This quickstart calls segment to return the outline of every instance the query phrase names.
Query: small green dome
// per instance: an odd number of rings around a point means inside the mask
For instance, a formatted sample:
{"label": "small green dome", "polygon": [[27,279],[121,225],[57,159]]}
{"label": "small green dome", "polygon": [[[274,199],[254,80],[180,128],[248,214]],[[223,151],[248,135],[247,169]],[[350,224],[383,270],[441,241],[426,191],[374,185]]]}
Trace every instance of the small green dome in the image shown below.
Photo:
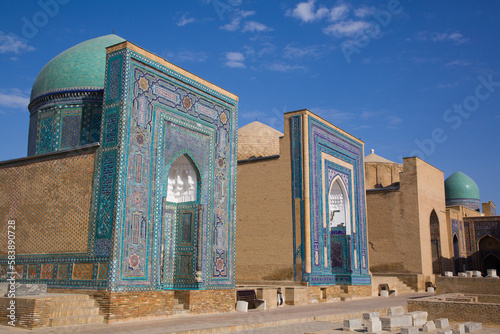
{"label": "small green dome", "polygon": [[43,95],[54,92],[67,91],[72,91],[80,89],[98,90],[103,89],[104,84],[106,53],[106,47],[120,43],[126,40],[116,35],[112,34],[88,40],[70,48],[55,57],[42,68],[34,83],[31,94],[30,102]]}
{"label": "small green dome", "polygon": [[479,189],[476,183],[470,177],[459,171],[457,171],[445,180],[445,192],[446,200],[461,199],[469,199],[480,200],[479,193]]}

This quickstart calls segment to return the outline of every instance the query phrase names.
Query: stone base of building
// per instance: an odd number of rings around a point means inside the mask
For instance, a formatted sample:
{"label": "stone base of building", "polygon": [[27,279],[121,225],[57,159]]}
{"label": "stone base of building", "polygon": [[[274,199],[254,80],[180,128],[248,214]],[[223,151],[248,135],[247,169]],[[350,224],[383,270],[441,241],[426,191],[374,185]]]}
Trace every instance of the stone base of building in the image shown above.
{"label": "stone base of building", "polygon": [[393,289],[397,289],[397,282],[398,280],[403,283],[415,292],[425,292],[427,287],[435,284],[436,280],[434,275],[426,275],[415,273],[409,273],[387,272],[371,272],[373,285],[375,289],[377,284],[383,283],[388,284]]}
{"label": "stone base of building", "polygon": [[49,289],[49,292],[64,293],[86,294],[96,301],[98,305],[106,323],[113,323],[127,321],[162,319],[171,317],[177,314],[203,314],[210,313],[229,312],[235,310],[235,296],[236,294],[234,289],[215,290],[178,290],[127,292],[113,292],[89,290],[71,290]]}
{"label": "stone base of building", "polygon": [[316,286],[280,285],[277,280],[273,286],[254,284],[250,286],[240,286],[237,288],[243,290],[252,289],[256,291],[257,298],[265,300],[267,309],[278,307],[278,291],[284,299],[284,304],[289,305],[305,305],[350,300],[360,298],[370,297],[372,288],[371,285],[358,286],[344,285]]}

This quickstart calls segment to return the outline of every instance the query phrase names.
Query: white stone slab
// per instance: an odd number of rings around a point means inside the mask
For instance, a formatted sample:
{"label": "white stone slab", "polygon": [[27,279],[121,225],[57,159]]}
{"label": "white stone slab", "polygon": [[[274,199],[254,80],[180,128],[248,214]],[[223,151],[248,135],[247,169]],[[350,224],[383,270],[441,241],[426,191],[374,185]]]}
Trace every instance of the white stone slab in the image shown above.
{"label": "white stone slab", "polygon": [[422,330],[424,331],[422,332],[432,332],[436,330],[436,327],[434,321],[427,321],[423,326]]}
{"label": "white stone slab", "polygon": [[472,277],[482,277],[481,271],[474,270],[472,275],[474,276]]}
{"label": "white stone slab", "polygon": [[470,333],[474,331],[482,329],[482,323],[474,322],[468,322],[464,324],[465,330],[466,333]]}
{"label": "white stone slab", "polygon": [[444,329],[436,332],[438,333],[436,334],[453,334],[452,331],[452,329]]}
{"label": "white stone slab", "polygon": [[380,319],[382,323],[382,329],[384,330],[391,331],[402,328],[403,327],[411,327],[412,325],[412,317],[409,315],[390,315],[392,316],[381,317]]}
{"label": "white stone slab", "polygon": [[466,271],[467,278],[468,277],[473,277],[473,271]]}
{"label": "white stone slab", "polygon": [[389,291],[387,290],[381,290],[380,292],[380,296],[383,297],[389,297]]}
{"label": "white stone slab", "polygon": [[435,320],[435,325],[437,329],[441,329],[448,328],[449,326],[449,322],[447,318],[440,318]]}
{"label": "white stone slab", "polygon": [[453,272],[449,271],[445,271],[444,274],[445,277],[453,277]]}
{"label": "white stone slab", "polygon": [[497,270],[495,269],[487,269],[487,277],[492,278],[498,278],[499,276],[497,274]]}
{"label": "white stone slab", "polygon": [[244,301],[237,301],[236,307],[236,311],[243,312],[248,312],[248,302]]}
{"label": "white stone slab", "polygon": [[369,312],[367,313],[363,313],[363,319],[366,320],[376,317],[377,318],[381,317],[380,316],[379,312]]}
{"label": "white stone slab", "polygon": [[394,306],[389,308],[387,314],[388,316],[395,315],[403,315],[405,314],[405,310],[403,306]]}
{"label": "white stone slab", "polygon": [[433,287],[427,287],[427,290],[425,290],[429,293],[435,293],[435,288]]}
{"label": "white stone slab", "polygon": [[405,327],[401,328],[401,334],[418,334],[418,328],[416,327],[410,326],[412,327]]}
{"label": "white stone slab", "polygon": [[417,311],[413,312],[405,313],[412,316],[412,325],[418,327],[420,327],[424,325],[427,321],[428,313],[425,311]]}
{"label": "white stone slab", "polygon": [[465,272],[459,272],[458,275],[460,277],[467,277],[467,273]]}
{"label": "white stone slab", "polygon": [[454,326],[452,330],[453,334],[464,334],[465,332],[465,328],[464,324],[458,324]]}
{"label": "white stone slab", "polygon": [[353,331],[357,329],[362,329],[362,322],[361,318],[357,318],[355,319],[348,319],[344,320],[343,325],[343,330],[346,331]]}
{"label": "white stone slab", "polygon": [[382,324],[379,317],[372,317],[372,318],[365,320],[365,322],[366,330],[369,332],[378,332],[382,331]]}

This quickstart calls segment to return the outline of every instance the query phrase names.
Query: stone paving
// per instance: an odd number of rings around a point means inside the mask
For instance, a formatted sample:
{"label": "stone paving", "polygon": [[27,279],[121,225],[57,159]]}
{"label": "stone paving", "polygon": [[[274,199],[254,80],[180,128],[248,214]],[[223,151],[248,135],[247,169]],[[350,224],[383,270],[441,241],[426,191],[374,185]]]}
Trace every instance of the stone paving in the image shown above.
{"label": "stone paving", "polygon": [[[198,334],[219,333],[272,334],[291,333],[341,333],[333,330],[342,328],[341,319],[360,317],[365,312],[401,305],[406,305],[406,301],[411,298],[419,298],[429,296],[425,293],[414,293],[387,298],[381,297],[367,298],[350,301],[301,306],[289,306],[261,311],[253,311],[246,313],[236,312],[195,316],[189,316],[160,320],[125,322],[108,325],[104,324],[96,325],[80,325],[68,327],[53,327],[36,329],[32,331],[4,326],[0,326],[0,334],[7,333],[69,333],[73,334],[86,333],[101,333],[105,334],[130,333],[147,334],[166,333]],[[474,334],[500,334],[500,329],[483,328],[482,330],[474,332]]]}

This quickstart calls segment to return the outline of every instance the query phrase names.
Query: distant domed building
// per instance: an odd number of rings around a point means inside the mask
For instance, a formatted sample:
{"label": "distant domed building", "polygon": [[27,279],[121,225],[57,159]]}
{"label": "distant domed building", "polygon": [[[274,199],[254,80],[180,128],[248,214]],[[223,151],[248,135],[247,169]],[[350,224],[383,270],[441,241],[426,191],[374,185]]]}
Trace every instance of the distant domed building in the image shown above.
{"label": "distant domed building", "polygon": [[445,180],[445,187],[446,205],[448,206],[461,205],[470,209],[473,210],[479,211],[480,205],[479,189],[476,183],[470,177],[463,173],[459,171],[457,171]]}

